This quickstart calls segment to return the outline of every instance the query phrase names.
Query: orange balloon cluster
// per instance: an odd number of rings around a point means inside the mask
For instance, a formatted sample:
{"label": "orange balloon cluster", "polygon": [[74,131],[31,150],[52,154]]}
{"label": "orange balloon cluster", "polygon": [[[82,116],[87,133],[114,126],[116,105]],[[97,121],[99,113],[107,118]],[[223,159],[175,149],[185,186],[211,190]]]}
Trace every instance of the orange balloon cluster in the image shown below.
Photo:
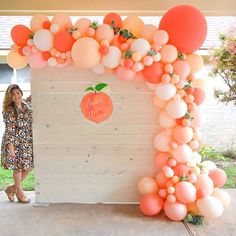
{"label": "orange balloon cluster", "polygon": [[[55,15],[51,21],[44,15],[35,15],[32,19],[30,25],[31,29],[21,25],[15,26],[11,33],[14,43],[8,57],[8,64],[14,68],[21,68],[29,62],[31,68],[43,68],[48,65],[54,67],[63,67],[69,64],[73,64],[80,68],[90,68],[95,74],[115,73],[120,80],[131,81],[140,78],[146,82],[148,87],[153,90],[153,101],[160,113],[158,120],[161,129],[154,139],[154,144],[158,153],[155,159],[158,174],[154,177],[144,177],[138,185],[141,196],[140,209],[146,215],[157,215],[163,208],[166,215],[171,219],[176,221],[183,220],[189,210],[210,218],[219,217],[229,202],[226,193],[222,190],[215,189],[223,186],[226,180],[225,172],[215,167],[212,169],[213,164],[206,164],[202,168],[201,157],[198,152],[202,144],[202,136],[199,130],[202,120],[201,106],[205,98],[205,81],[195,78],[194,73],[198,72],[203,66],[203,59],[198,55],[194,53],[201,46],[205,39],[207,31],[206,20],[199,10],[191,6],[181,5],[170,9],[162,18],[158,27],[150,24],[145,24],[138,16],[128,16],[123,21],[117,13],[110,13],[105,16],[101,25],[86,18],[78,19],[73,26],[69,16],[62,14]],[[110,101],[103,95],[88,94],[81,102],[81,108],[85,117],[97,123],[108,118],[112,111]],[[99,95],[104,102],[99,108],[100,117],[94,115],[95,107],[86,105],[95,103]]]}

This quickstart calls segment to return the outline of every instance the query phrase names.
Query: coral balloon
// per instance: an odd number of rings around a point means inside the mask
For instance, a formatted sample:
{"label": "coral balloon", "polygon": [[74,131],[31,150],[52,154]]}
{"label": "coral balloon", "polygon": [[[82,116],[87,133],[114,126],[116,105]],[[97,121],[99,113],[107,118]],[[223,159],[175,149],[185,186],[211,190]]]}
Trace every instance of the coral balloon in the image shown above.
{"label": "coral balloon", "polygon": [[158,169],[159,170],[165,165],[167,165],[167,163],[170,157],[171,157],[170,153],[164,152],[160,152],[156,155],[155,160],[156,166]]}
{"label": "coral balloon", "polygon": [[30,23],[30,27],[33,32],[35,32],[41,29],[43,29],[43,23],[46,21],[50,21],[48,17],[45,15],[39,14],[34,15],[31,19]]}
{"label": "coral balloon", "polygon": [[7,64],[14,69],[21,69],[25,67],[28,63],[28,58],[25,56],[21,56],[18,52],[17,50],[16,52],[11,50],[11,52],[10,50],[7,56]]}
{"label": "coral balloon", "polygon": [[176,88],[172,83],[162,84],[164,83],[159,83],[156,88],[155,92],[157,96],[158,97],[162,100],[167,101],[171,99],[176,93]]}
{"label": "coral balloon", "polygon": [[190,160],[191,160],[193,153],[191,148],[186,144],[181,144],[183,145],[179,145],[176,149],[173,150],[173,156],[177,162],[181,163],[185,163],[189,161]]}
{"label": "coral balloon", "polygon": [[195,201],[196,199],[196,189],[193,184],[190,183],[186,181],[181,181],[183,182],[178,182],[175,186],[175,194],[178,200],[183,203],[190,203]]}
{"label": "coral balloon", "polygon": [[149,41],[149,43],[153,43],[154,42],[153,39],[154,36],[157,31],[157,29],[154,25],[150,24],[146,24],[148,25],[143,25],[143,27],[141,29],[139,37],[145,39]]}
{"label": "coral balloon", "polygon": [[71,52],[71,55],[75,65],[81,68],[91,68],[100,62],[101,56],[101,55],[99,52],[99,46],[98,42],[94,39],[88,37],[85,37],[78,39],[73,45]]}
{"label": "coral balloon", "polygon": [[168,103],[166,107],[167,114],[174,119],[178,119],[182,117],[186,114],[187,110],[187,105],[182,99],[178,99],[176,100],[172,100],[169,102]]}
{"label": "coral balloon", "polygon": [[170,136],[164,131],[161,132],[155,136],[154,141],[154,145],[156,149],[162,152],[168,152],[170,148],[169,145],[170,140]]}
{"label": "coral balloon", "polygon": [[179,75],[182,80],[185,80],[188,76],[190,73],[190,68],[189,64],[186,61],[178,60],[173,63],[174,69],[174,73]]}
{"label": "coral balloon", "polygon": [[160,125],[165,128],[171,128],[175,126],[176,124],[176,123],[175,119],[171,118],[167,113],[168,112],[164,111],[159,115],[159,119],[158,117]]}
{"label": "coral balloon", "polygon": [[51,24],[57,24],[59,26],[59,30],[62,31],[64,30],[65,31],[71,28],[72,28],[72,22],[69,16],[65,14],[60,13],[55,15],[54,15],[51,21]]}
{"label": "coral balloon", "polygon": [[53,46],[53,36],[51,32],[48,30],[42,29],[38,31],[34,34],[33,41],[36,47],[42,51],[49,51]]}
{"label": "coral balloon", "polygon": [[158,189],[158,186],[156,180],[152,177],[143,177],[143,178],[139,180],[138,185],[138,191],[139,191],[141,195],[149,194],[153,193],[157,193]]}
{"label": "coral balloon", "polygon": [[159,29],[162,29],[167,31],[169,35],[169,39],[168,43],[172,44],[177,47],[178,51],[189,54],[199,49],[205,40],[207,33],[207,23],[205,18],[203,14],[196,8],[192,6],[186,5],[181,5],[175,7],[171,9],[166,13],[164,15],[161,20],[159,25]]}
{"label": "coral balloon", "polygon": [[142,72],[143,76],[144,76],[145,80],[151,83],[159,83],[162,75],[164,71],[163,66],[163,64],[158,62],[153,63],[151,66],[146,66]]}
{"label": "coral balloon", "polygon": [[152,216],[156,215],[162,210],[164,202],[162,198],[155,194],[147,194],[141,198],[140,205],[140,209],[142,213],[148,216]]}
{"label": "coral balloon", "polygon": [[92,23],[89,19],[85,18],[82,18],[78,19],[74,25],[74,28],[78,28],[76,29],[82,34],[80,35],[84,36],[86,35],[86,31]]}
{"label": "coral balloon", "polygon": [[230,196],[226,191],[219,189],[215,189],[212,194],[212,196],[213,196],[219,199],[222,203],[225,209],[226,208],[230,205],[231,200]]}
{"label": "coral balloon", "polygon": [[169,177],[168,179],[162,171],[160,171],[156,176],[156,178],[155,178],[159,187],[166,187],[166,183],[169,181]]}
{"label": "coral balloon", "polygon": [[197,205],[200,211],[203,216],[209,219],[216,218],[220,217],[223,213],[224,209],[222,202],[217,198],[213,196],[207,196],[198,200],[197,201]]}
{"label": "coral balloon", "polygon": [[212,180],[214,185],[214,188],[219,188],[221,187],[226,183],[227,177],[226,173],[221,169],[217,168],[210,170],[209,175],[209,176]]}
{"label": "coral balloon", "polygon": [[184,175],[186,176],[190,174],[190,170],[191,171],[189,167],[186,166],[186,164],[182,164],[181,163],[177,164],[174,168],[173,166],[174,174],[177,176],[182,177]]}
{"label": "coral balloon", "polygon": [[16,25],[12,28],[11,33],[11,37],[15,44],[16,44],[21,47],[23,47],[27,45],[27,42],[30,38],[31,33],[32,35],[32,31],[27,27],[23,25]]}
{"label": "coral balloon", "polygon": [[197,198],[201,198],[206,196],[211,195],[212,191],[213,193],[213,189],[214,187],[213,182],[209,176],[204,174],[202,174],[198,176],[197,180],[198,181],[194,184],[197,190]]}
{"label": "coral balloon", "polygon": [[108,54],[104,55],[102,58],[102,62],[105,67],[110,68],[114,68],[118,67],[120,62],[121,56],[122,55],[120,49],[114,46],[110,46],[109,49],[109,50]]}
{"label": "coral balloon", "polygon": [[122,20],[119,14],[111,12],[111,13],[108,14],[104,17],[103,22],[105,24],[111,25],[113,27],[118,28],[116,27],[122,28],[123,24]]}
{"label": "coral balloon", "polygon": [[117,77],[121,80],[125,81],[129,81],[134,80],[134,79],[136,75],[136,73],[132,70],[128,68],[121,66],[120,65],[117,69]]}
{"label": "coral balloon", "polygon": [[170,203],[166,201],[164,204],[164,211],[168,218],[169,218],[174,221],[180,221],[184,219],[187,214],[187,209],[186,205],[178,202],[172,203]]}
{"label": "coral balloon", "polygon": [[160,52],[161,56],[161,62],[166,63],[170,63],[174,62],[177,58],[178,54],[178,52],[175,46],[168,44],[166,45],[165,45],[161,48]]}
{"label": "coral balloon", "polygon": [[96,30],[96,32],[95,37],[98,42],[101,42],[103,40],[108,40],[106,41],[111,42],[113,40],[114,36],[114,32],[110,25],[106,24],[102,24],[104,25],[100,25]]}
{"label": "coral balloon", "polygon": [[200,88],[194,88],[193,97],[194,95],[194,102],[198,105],[200,105],[204,102],[205,98],[205,92]]}
{"label": "coral balloon", "polygon": [[75,41],[72,35],[66,31],[61,31],[57,33],[54,36],[54,49],[55,47],[58,51],[62,52],[65,52],[70,51],[73,45],[73,44]]}
{"label": "coral balloon", "polygon": [[191,54],[189,55],[188,55],[186,60],[190,67],[190,71],[191,73],[195,73],[202,69],[203,65],[204,64],[203,59],[200,55],[196,54]]}
{"label": "coral balloon", "polygon": [[128,17],[124,19],[123,24],[123,29],[127,29],[127,30],[132,32],[133,33],[135,37],[139,37],[139,35],[144,24],[144,23],[139,17],[135,16],[128,16]]}
{"label": "coral balloon", "polygon": [[177,126],[176,126],[173,131],[173,137],[179,144],[183,144],[187,143],[191,141],[193,137],[193,129],[189,127]]}

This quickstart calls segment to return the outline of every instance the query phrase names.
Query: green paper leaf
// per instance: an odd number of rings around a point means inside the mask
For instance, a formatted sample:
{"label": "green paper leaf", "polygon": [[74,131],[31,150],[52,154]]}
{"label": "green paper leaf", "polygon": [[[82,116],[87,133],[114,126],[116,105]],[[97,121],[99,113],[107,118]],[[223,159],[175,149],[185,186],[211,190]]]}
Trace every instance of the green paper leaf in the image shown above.
{"label": "green paper leaf", "polygon": [[89,87],[84,90],[85,92],[90,91],[94,91],[96,90],[92,87]]}
{"label": "green paper leaf", "polygon": [[100,91],[109,85],[105,83],[100,83],[96,85],[95,88],[96,91]]}

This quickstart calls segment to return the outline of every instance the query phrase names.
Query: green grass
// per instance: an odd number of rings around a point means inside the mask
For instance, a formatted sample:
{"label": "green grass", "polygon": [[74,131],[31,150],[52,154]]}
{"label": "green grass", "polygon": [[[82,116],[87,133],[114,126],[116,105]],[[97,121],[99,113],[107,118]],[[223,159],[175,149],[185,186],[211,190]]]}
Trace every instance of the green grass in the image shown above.
{"label": "green grass", "polygon": [[[13,183],[12,175],[12,171],[3,169],[4,168],[0,167],[0,188],[5,189],[8,185]],[[24,181],[23,184],[23,189],[26,191],[33,191],[34,189],[34,175],[33,170],[27,177]]]}

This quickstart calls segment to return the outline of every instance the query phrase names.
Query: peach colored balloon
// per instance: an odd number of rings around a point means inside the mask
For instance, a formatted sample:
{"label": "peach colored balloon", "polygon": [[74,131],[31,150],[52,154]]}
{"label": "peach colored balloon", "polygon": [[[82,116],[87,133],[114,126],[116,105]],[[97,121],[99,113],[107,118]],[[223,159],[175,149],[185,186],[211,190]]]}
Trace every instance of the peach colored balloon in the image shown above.
{"label": "peach colored balloon", "polygon": [[138,190],[141,195],[143,195],[153,193],[157,193],[158,189],[158,186],[156,180],[152,177],[144,177],[140,179],[138,183]]}
{"label": "peach colored balloon", "polygon": [[224,208],[222,202],[217,198],[213,196],[207,196],[198,200],[197,201],[197,205],[200,211],[203,216],[209,219],[217,218],[221,216],[223,214]]}
{"label": "peach colored balloon", "polygon": [[193,184],[186,181],[181,181],[183,182],[178,182],[175,186],[175,192],[177,199],[181,202],[187,204],[185,203],[190,203],[195,201],[196,199],[196,189],[194,185]]}
{"label": "peach colored balloon", "polygon": [[140,205],[140,209],[142,213],[149,216],[153,216],[157,214],[162,210],[164,202],[162,198],[156,194],[146,194],[141,198]]}
{"label": "peach colored balloon", "polygon": [[226,183],[227,177],[226,173],[221,169],[217,168],[210,170],[209,175],[209,176],[212,180],[215,188],[219,188],[223,186]]}
{"label": "peach colored balloon", "polygon": [[43,23],[46,21],[50,21],[48,17],[45,15],[39,14],[37,14],[33,16],[30,22],[30,26],[32,31],[35,32],[41,29],[43,29]]}
{"label": "peach colored balloon", "polygon": [[172,100],[167,103],[166,110],[169,116],[173,118],[174,119],[178,119],[182,117],[186,114],[187,110],[187,104],[181,99],[175,99],[177,100]]}
{"label": "peach colored balloon", "polygon": [[211,195],[212,191],[213,193],[213,189],[214,187],[213,182],[209,176],[205,174],[200,174],[197,179],[197,182],[194,184],[197,190],[197,198],[201,198],[206,196]]}
{"label": "peach colored balloon", "polygon": [[144,25],[144,23],[139,17],[135,16],[129,16],[123,20],[123,26],[122,28],[132,32],[133,33],[135,37],[140,37],[140,33],[142,28]]}
{"label": "peach colored balloon", "polygon": [[169,177],[168,179],[162,171],[160,171],[156,176],[155,178],[159,187],[165,187],[167,182],[169,181]]}
{"label": "peach colored balloon", "polygon": [[190,73],[190,68],[189,64],[186,61],[178,60],[173,63],[174,69],[174,73],[179,75],[182,80],[183,78],[183,80],[187,78]]}
{"label": "peach colored balloon", "polygon": [[171,118],[167,113],[166,111],[162,111],[164,112],[160,112],[162,113],[160,114],[158,119],[161,126],[165,128],[171,128],[175,126],[176,124],[176,123],[175,119]]}
{"label": "peach colored balloon", "polygon": [[159,170],[165,165],[167,165],[168,161],[168,160],[171,156],[171,154],[166,152],[160,152],[156,155],[155,160],[156,166],[158,169]]}
{"label": "peach colored balloon", "polygon": [[193,129],[189,127],[177,126],[173,129],[173,137],[179,144],[183,144],[187,143],[191,141],[193,137]]}
{"label": "peach colored balloon", "polygon": [[84,36],[86,35],[86,31],[92,23],[89,19],[85,18],[82,18],[78,19],[74,25],[74,28],[78,28],[76,29],[82,34],[80,35]]}
{"label": "peach colored balloon", "polygon": [[227,194],[229,193],[221,189],[215,189],[212,194],[212,196],[213,196],[219,199],[223,204],[224,208],[226,208],[230,205],[231,199],[229,194]]}
{"label": "peach colored balloon", "polygon": [[163,108],[166,107],[167,102],[160,99],[155,95],[157,94],[154,94],[153,97],[153,101],[155,105],[159,108]]}
{"label": "peach colored balloon", "polygon": [[142,38],[143,38],[149,41],[149,43],[153,43],[154,42],[153,39],[154,35],[157,31],[157,29],[154,25],[150,24],[145,24],[147,25],[143,25],[143,27],[141,29],[139,37]]}
{"label": "peach colored balloon", "polygon": [[28,58],[25,56],[21,56],[18,52],[18,51],[16,52],[11,50],[11,52],[10,50],[7,56],[7,64],[14,69],[21,69],[25,67],[28,63]]}
{"label": "peach colored balloon", "polygon": [[173,150],[173,156],[177,162],[182,163],[189,162],[187,161],[191,160],[193,153],[191,148],[186,144],[181,144],[183,145],[179,145],[176,149]]}
{"label": "peach colored balloon", "polygon": [[170,140],[170,136],[164,131],[163,131],[159,133],[155,136],[154,141],[154,145],[156,149],[162,152],[168,152],[170,149],[169,144]]}
{"label": "peach colored balloon", "polygon": [[194,54],[190,54],[188,55],[186,60],[190,67],[190,71],[191,73],[195,73],[202,69],[204,63],[203,59],[200,55]]}
{"label": "peach colored balloon", "polygon": [[94,39],[88,37],[85,37],[78,39],[73,45],[71,52],[71,55],[75,65],[81,68],[91,68],[100,62],[101,56],[101,55],[99,52],[99,46],[98,42]]}
{"label": "peach colored balloon", "polygon": [[161,56],[161,62],[166,63],[172,63],[177,59],[178,53],[178,52],[175,46],[168,44],[166,45],[165,45],[161,48],[160,52]]}
{"label": "peach colored balloon", "polygon": [[169,38],[168,33],[164,30],[159,30],[154,34],[154,38],[153,39],[156,44],[160,45],[164,45],[168,42]]}
{"label": "peach colored balloon", "polygon": [[184,219],[187,214],[187,209],[186,205],[179,202],[171,203],[170,203],[166,201],[164,204],[164,211],[168,218],[169,218],[174,221],[180,221]]}
{"label": "peach colored balloon", "polygon": [[54,15],[51,21],[51,24],[55,24],[59,25],[59,29],[60,31],[70,29],[68,28],[72,28],[72,22],[69,16],[65,14],[61,13]]}
{"label": "peach colored balloon", "polygon": [[99,26],[96,30],[96,32],[95,37],[98,42],[101,42],[102,40],[106,40],[110,42],[113,40],[114,36],[114,32],[110,25],[107,24],[103,24]]}

